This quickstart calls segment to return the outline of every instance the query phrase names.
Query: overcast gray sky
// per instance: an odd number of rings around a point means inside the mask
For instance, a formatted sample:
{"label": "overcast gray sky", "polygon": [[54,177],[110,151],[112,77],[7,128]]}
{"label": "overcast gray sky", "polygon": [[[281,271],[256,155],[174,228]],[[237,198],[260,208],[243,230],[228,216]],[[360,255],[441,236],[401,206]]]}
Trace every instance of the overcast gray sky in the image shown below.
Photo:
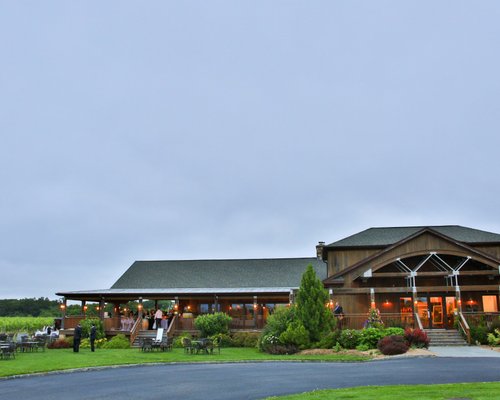
{"label": "overcast gray sky", "polygon": [[332,242],[371,226],[393,226],[457,224],[499,233],[500,57],[500,1],[150,1],[141,3],[128,1],[6,1],[0,1],[0,267],[2,275],[0,298],[55,297],[55,291],[109,288],[135,260],[160,259],[250,258],[314,256],[317,241]]}

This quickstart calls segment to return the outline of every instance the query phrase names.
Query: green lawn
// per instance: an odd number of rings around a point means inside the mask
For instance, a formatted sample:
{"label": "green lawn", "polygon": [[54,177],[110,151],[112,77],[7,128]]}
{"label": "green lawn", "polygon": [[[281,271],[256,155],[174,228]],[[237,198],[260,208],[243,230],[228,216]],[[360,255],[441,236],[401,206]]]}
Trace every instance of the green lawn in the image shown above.
{"label": "green lawn", "polygon": [[288,396],[276,397],[272,397],[267,400],[329,400],[333,399],[338,400],[346,399],[353,400],[369,399],[386,400],[429,400],[460,399],[485,400],[500,399],[500,382],[494,382],[492,383],[474,383],[431,385],[411,385],[389,386],[377,386],[315,391],[307,393]]}
{"label": "green lawn", "polygon": [[93,353],[88,349],[80,349],[80,353],[73,353],[72,349],[58,349],[27,353],[16,353],[16,359],[0,360],[0,377],[39,372],[44,372],[77,368],[131,364],[182,362],[227,362],[277,360],[312,361],[366,361],[369,357],[346,354],[316,355],[285,355],[279,356],[262,353],[253,348],[222,348],[220,354],[207,355],[203,354],[185,354],[183,349],[174,349],[170,352],[152,352],[144,353],[137,349],[98,349]]}

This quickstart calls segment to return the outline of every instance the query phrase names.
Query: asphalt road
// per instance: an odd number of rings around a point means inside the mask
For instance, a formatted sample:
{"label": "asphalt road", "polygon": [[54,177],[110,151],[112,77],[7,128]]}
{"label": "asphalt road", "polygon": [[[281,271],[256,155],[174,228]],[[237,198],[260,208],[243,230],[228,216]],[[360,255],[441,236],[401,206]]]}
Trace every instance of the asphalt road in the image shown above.
{"label": "asphalt road", "polygon": [[413,384],[423,384],[500,381],[500,361],[496,358],[444,358],[405,358],[358,363],[297,363],[293,362],[279,363],[201,364],[176,364],[111,368],[0,380],[0,399],[46,400],[61,399],[81,400],[88,399],[125,399],[176,399],[189,400],[260,399],[270,396],[304,392],[319,389],[374,385]]}

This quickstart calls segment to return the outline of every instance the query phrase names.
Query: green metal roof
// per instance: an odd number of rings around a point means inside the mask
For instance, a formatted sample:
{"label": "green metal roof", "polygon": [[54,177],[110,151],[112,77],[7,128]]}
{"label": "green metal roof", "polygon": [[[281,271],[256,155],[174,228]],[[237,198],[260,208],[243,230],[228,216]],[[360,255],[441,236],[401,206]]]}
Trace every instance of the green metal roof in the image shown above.
{"label": "green metal roof", "polygon": [[129,268],[116,282],[111,289],[179,288],[268,288],[274,287],[279,288],[287,287],[294,288],[299,287],[302,275],[309,264],[313,266],[319,279],[324,280],[327,276],[327,268],[324,262],[315,258],[280,258],[278,259],[245,259],[223,260],[178,260],[156,261],[136,261]]}
{"label": "green metal roof", "polygon": [[500,234],[493,233],[456,225],[450,225],[446,226],[425,226],[403,227],[377,227],[368,229],[338,241],[330,244],[324,247],[331,248],[358,247],[385,247],[396,243],[424,229],[430,229],[449,237],[459,242],[470,244],[487,243],[500,243]]}

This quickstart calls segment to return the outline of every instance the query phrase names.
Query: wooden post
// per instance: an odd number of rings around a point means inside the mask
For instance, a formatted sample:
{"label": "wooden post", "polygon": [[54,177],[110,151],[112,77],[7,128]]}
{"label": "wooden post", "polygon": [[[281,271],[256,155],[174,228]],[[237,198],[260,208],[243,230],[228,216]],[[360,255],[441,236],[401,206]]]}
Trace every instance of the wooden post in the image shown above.
{"label": "wooden post", "polygon": [[138,318],[142,318],[143,314],[143,301],[142,297],[139,297],[138,312]]}
{"label": "wooden post", "polygon": [[62,330],[64,329],[66,314],[67,305],[67,301],[65,297],[63,298],[63,302],[60,307],[61,307],[62,314],[61,329]]}
{"label": "wooden post", "polygon": [[105,303],[103,298],[101,298],[99,304],[99,317],[102,322],[104,319],[104,313]]}

